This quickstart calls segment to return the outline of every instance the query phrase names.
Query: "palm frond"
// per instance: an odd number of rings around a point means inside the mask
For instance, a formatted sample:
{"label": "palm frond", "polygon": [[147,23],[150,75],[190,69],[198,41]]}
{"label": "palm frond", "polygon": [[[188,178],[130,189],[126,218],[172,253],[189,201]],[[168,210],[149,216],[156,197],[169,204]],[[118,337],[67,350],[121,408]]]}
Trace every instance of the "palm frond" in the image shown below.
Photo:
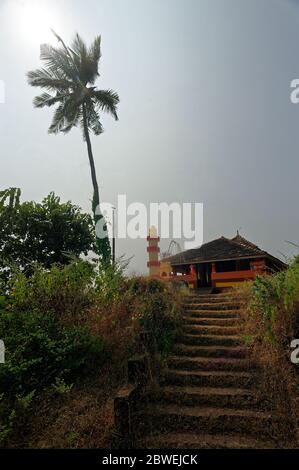
{"label": "palm frond", "polygon": [[68,56],[70,56],[70,52],[68,48],[62,38],[51,28],[51,30],[54,35],[58,41],[59,42],[61,43],[64,49]]}
{"label": "palm frond", "polygon": [[117,105],[119,102],[119,97],[117,93],[112,90],[108,89],[109,90],[94,90],[92,94],[95,104],[98,109],[111,114],[116,119],[114,120],[118,120],[117,111]]}
{"label": "palm frond", "polygon": [[98,76],[98,58],[91,55],[81,37],[77,33],[70,49],[72,56],[74,62],[78,71],[81,82],[86,86],[88,83],[93,84]]}
{"label": "palm frond", "polygon": [[61,130],[61,132],[66,133],[68,133],[72,128],[77,126],[81,117],[80,107],[79,109],[77,106],[77,108],[73,110],[73,112],[68,114],[66,117],[65,121],[65,125]]}
{"label": "palm frond", "polygon": [[78,81],[78,70],[65,49],[63,48],[55,48],[48,44],[42,44],[40,50],[40,56],[41,60],[45,62],[46,67],[53,73],[57,73],[61,76],[71,81]]}
{"label": "palm frond", "polygon": [[87,119],[87,123],[89,128],[95,135],[99,135],[104,132],[100,119],[99,113],[97,112],[92,102],[92,100],[88,100],[85,104],[86,108]]}
{"label": "palm frond", "polygon": [[49,133],[57,134],[59,132],[68,133],[73,127],[77,126],[77,125],[81,116],[81,111],[74,94],[72,94],[65,98],[55,111],[52,123],[49,129]]}
{"label": "palm frond", "polygon": [[73,86],[72,82],[64,78],[62,78],[50,71],[44,68],[28,72],[27,75],[28,82],[31,86],[44,88],[50,91],[64,90],[68,90]]}
{"label": "palm frond", "polygon": [[35,97],[33,101],[34,106],[38,108],[41,108],[47,106],[49,107],[57,103],[62,101],[66,98],[66,94],[56,94],[56,96],[53,96],[47,93],[43,93],[40,95]]}
{"label": "palm frond", "polygon": [[57,108],[53,116],[52,122],[48,130],[49,133],[57,134],[59,132],[65,127],[65,122],[64,105],[62,102]]}
{"label": "palm frond", "polygon": [[89,51],[88,53],[92,60],[98,64],[99,61],[101,57],[101,37],[100,35],[96,37],[89,49]]}
{"label": "palm frond", "polygon": [[73,53],[79,57],[83,57],[81,58],[87,57],[88,54],[86,45],[85,44],[81,37],[80,37],[78,33],[77,32],[71,46],[71,50]]}

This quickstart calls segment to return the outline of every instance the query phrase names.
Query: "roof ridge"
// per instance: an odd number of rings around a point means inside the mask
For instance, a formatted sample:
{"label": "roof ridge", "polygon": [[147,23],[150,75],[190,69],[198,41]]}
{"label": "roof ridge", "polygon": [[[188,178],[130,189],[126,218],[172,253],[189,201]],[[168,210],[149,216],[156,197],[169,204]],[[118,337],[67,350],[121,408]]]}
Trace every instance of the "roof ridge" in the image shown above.
{"label": "roof ridge", "polygon": [[228,239],[232,242],[238,245],[250,247],[254,249],[256,249],[264,253],[264,250],[263,250],[257,245],[251,242],[244,237],[239,234],[237,235],[231,239]]}

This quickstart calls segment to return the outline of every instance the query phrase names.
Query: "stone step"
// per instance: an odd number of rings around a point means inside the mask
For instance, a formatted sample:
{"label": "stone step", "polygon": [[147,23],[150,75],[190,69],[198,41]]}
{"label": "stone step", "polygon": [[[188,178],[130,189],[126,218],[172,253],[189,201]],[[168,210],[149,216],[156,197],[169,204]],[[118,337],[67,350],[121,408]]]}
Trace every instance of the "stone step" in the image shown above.
{"label": "stone step", "polygon": [[203,291],[201,287],[200,289],[196,289],[190,290],[186,296],[193,296],[191,295],[202,297],[200,296],[209,297],[215,297],[219,298],[229,296],[233,296],[240,297],[239,293],[236,291],[231,290],[229,291],[215,292],[211,292]]}
{"label": "stone step", "polygon": [[238,310],[228,310],[222,311],[208,310],[194,309],[188,310],[190,309],[185,309],[185,316],[197,318],[236,318],[240,319],[240,315]]}
{"label": "stone step", "polygon": [[162,381],[164,385],[178,385],[191,386],[214,387],[219,387],[250,388],[253,386],[255,377],[253,373],[241,371],[187,371],[183,369],[168,369],[165,374]]}
{"label": "stone step", "polygon": [[[206,387],[165,386],[156,391],[147,393],[147,397],[152,403],[157,402],[190,406],[204,406],[225,408],[256,409],[261,406],[261,402],[257,394],[249,389],[236,388]],[[263,410],[266,405],[267,404],[263,403]]]}
{"label": "stone step", "polygon": [[194,335],[237,335],[240,331],[240,326],[236,326],[208,325],[188,325],[184,324],[182,328],[183,331]]}
{"label": "stone step", "polygon": [[213,292],[213,288],[212,286],[209,286],[205,287],[199,287],[191,289],[188,291],[188,295],[192,294],[197,295],[215,295],[215,292]]}
{"label": "stone step", "polygon": [[210,318],[206,316],[204,317],[187,316],[183,316],[182,318],[184,323],[184,325],[202,325],[229,326],[240,326],[241,324],[241,320],[239,317],[229,318],[230,317],[221,318],[215,317],[217,318],[210,317]]}
{"label": "stone step", "polygon": [[274,449],[280,447],[279,442],[269,439],[260,439],[250,436],[239,434],[228,433],[224,434],[219,434],[189,433],[170,432],[170,433],[161,434],[154,436],[147,436],[137,443],[137,448],[158,449]]}
{"label": "stone step", "polygon": [[189,303],[184,303],[183,306],[185,309],[192,310],[196,309],[205,310],[218,310],[216,311],[231,310],[233,309],[238,310],[241,306],[237,303],[231,302],[211,303],[205,303],[191,302]]}
{"label": "stone step", "polygon": [[168,367],[172,369],[176,369],[175,368],[193,371],[207,370],[212,371],[227,371],[234,370],[245,371],[250,368],[250,363],[247,359],[233,358],[226,358],[194,357],[174,356],[170,356],[167,360]]}
{"label": "stone step", "polygon": [[136,421],[138,430],[148,433],[151,429],[155,432],[167,432],[171,431],[182,432],[190,431],[194,432],[199,431],[208,433],[223,432],[245,433],[249,435],[256,435],[269,436],[273,427],[277,428],[281,422],[281,418],[269,412],[241,409],[222,408],[189,406],[179,406],[172,404],[168,405],[151,403],[149,407],[139,412]]}
{"label": "stone step", "polygon": [[179,339],[181,343],[185,344],[194,345],[199,345],[232,346],[237,346],[242,344],[242,337],[235,335],[215,335],[207,334],[203,335],[186,333],[181,335]]}
{"label": "stone step", "polygon": [[240,304],[240,300],[236,297],[230,296],[224,296],[220,298],[218,295],[213,296],[215,297],[209,296],[189,296],[184,298],[184,302],[187,303],[215,303],[219,304],[225,302],[232,302]]}
{"label": "stone step", "polygon": [[173,352],[177,355],[195,357],[218,357],[225,358],[223,357],[232,358],[243,358],[247,356],[248,351],[246,346],[238,346],[234,347],[228,346],[201,346],[187,345],[179,343],[175,343]]}

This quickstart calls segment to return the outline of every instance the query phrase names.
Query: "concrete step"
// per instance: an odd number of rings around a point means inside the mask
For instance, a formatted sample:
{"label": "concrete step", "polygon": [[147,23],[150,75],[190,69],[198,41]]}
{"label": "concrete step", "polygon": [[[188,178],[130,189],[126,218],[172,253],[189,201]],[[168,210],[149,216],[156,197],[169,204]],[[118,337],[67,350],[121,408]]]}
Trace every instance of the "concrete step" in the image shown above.
{"label": "concrete step", "polygon": [[242,344],[242,337],[235,335],[215,335],[205,334],[203,335],[186,333],[181,335],[179,339],[181,343],[185,344],[194,345],[201,345],[228,346],[237,346]]}
{"label": "concrete step", "polygon": [[228,346],[210,346],[212,345],[204,346],[200,346],[188,345],[180,343],[176,343],[174,347],[174,354],[178,355],[190,357],[216,357],[225,358],[223,357],[232,358],[245,358],[248,352],[246,346],[238,346],[234,347]]}
{"label": "concrete step", "polygon": [[210,318],[206,316],[204,317],[188,316],[183,316],[182,320],[183,318],[184,325],[199,325],[204,326],[202,325],[219,326],[241,326],[241,319],[238,317],[228,318],[230,317],[221,318],[215,317],[217,318],[210,317]]}
{"label": "concrete step", "polygon": [[225,388],[229,387],[240,388],[251,388],[254,383],[254,374],[250,372],[240,371],[187,371],[183,369],[168,369],[165,373],[162,381],[164,385],[178,385],[191,386],[214,387],[220,387]]}
{"label": "concrete step", "polygon": [[272,427],[278,428],[281,423],[281,417],[275,415],[268,412],[248,410],[244,409],[217,408],[211,407],[183,406],[159,404],[151,404],[149,407],[139,412],[136,421],[139,431],[143,431],[147,433],[151,430],[162,432],[167,432],[171,431],[180,432],[192,431],[193,433],[197,431],[210,433],[221,432],[245,433],[249,435],[260,435],[269,437]]}
{"label": "concrete step", "polygon": [[223,434],[224,433],[219,434],[189,433],[170,432],[170,433],[161,434],[154,436],[147,436],[137,443],[137,448],[158,449],[272,449],[279,448],[280,446],[279,442],[269,439],[261,439],[246,435],[229,433]]}
{"label": "concrete step", "polygon": [[236,326],[208,325],[190,325],[184,324],[182,328],[183,331],[194,335],[238,335],[239,332],[240,334],[240,326]]}
{"label": "concrete step", "polygon": [[209,286],[205,287],[201,287],[195,288],[191,290],[189,290],[188,295],[198,295],[200,296],[205,295],[203,296],[210,295],[215,295],[215,292],[214,294],[213,290],[212,286]]}
{"label": "concrete step", "polygon": [[221,296],[217,295],[213,296],[193,296],[189,296],[184,298],[184,302],[187,303],[215,303],[219,304],[225,302],[232,302],[240,304],[240,300],[238,297],[230,296]]}
{"label": "concrete step", "polygon": [[247,359],[241,358],[226,358],[194,357],[170,356],[167,360],[168,367],[172,369],[181,369],[192,371],[208,370],[211,371],[227,371],[234,370],[245,371],[250,368],[250,363]]}
{"label": "concrete step", "polygon": [[212,407],[246,409],[256,409],[262,405],[263,405],[263,410],[266,404],[262,404],[257,394],[251,390],[242,388],[200,387],[169,386],[163,386],[157,391],[147,393],[147,398],[153,403],[158,403],[156,402],[189,406],[205,406]]}
{"label": "concrete step", "polygon": [[185,316],[197,318],[222,318],[236,318],[240,319],[240,315],[238,310],[232,309],[233,310],[218,311],[212,310],[190,309],[185,309]]}
{"label": "concrete step", "polygon": [[210,303],[209,303],[187,302],[189,303],[184,303],[183,306],[184,308],[190,310],[194,309],[207,310],[215,310],[219,311],[228,310],[234,309],[237,310],[241,307],[238,303],[232,302],[211,303]]}

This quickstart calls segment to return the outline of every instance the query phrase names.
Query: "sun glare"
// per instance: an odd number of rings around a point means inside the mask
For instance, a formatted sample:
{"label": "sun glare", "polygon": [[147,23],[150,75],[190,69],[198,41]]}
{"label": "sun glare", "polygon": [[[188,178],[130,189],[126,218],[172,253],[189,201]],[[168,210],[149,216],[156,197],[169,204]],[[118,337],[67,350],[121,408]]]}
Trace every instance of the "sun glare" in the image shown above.
{"label": "sun glare", "polygon": [[51,29],[59,28],[58,20],[51,8],[51,4],[42,0],[23,0],[16,3],[18,21],[19,23],[19,31],[21,35],[26,41],[30,41],[31,43],[40,44],[46,42],[53,41],[53,36]]}

